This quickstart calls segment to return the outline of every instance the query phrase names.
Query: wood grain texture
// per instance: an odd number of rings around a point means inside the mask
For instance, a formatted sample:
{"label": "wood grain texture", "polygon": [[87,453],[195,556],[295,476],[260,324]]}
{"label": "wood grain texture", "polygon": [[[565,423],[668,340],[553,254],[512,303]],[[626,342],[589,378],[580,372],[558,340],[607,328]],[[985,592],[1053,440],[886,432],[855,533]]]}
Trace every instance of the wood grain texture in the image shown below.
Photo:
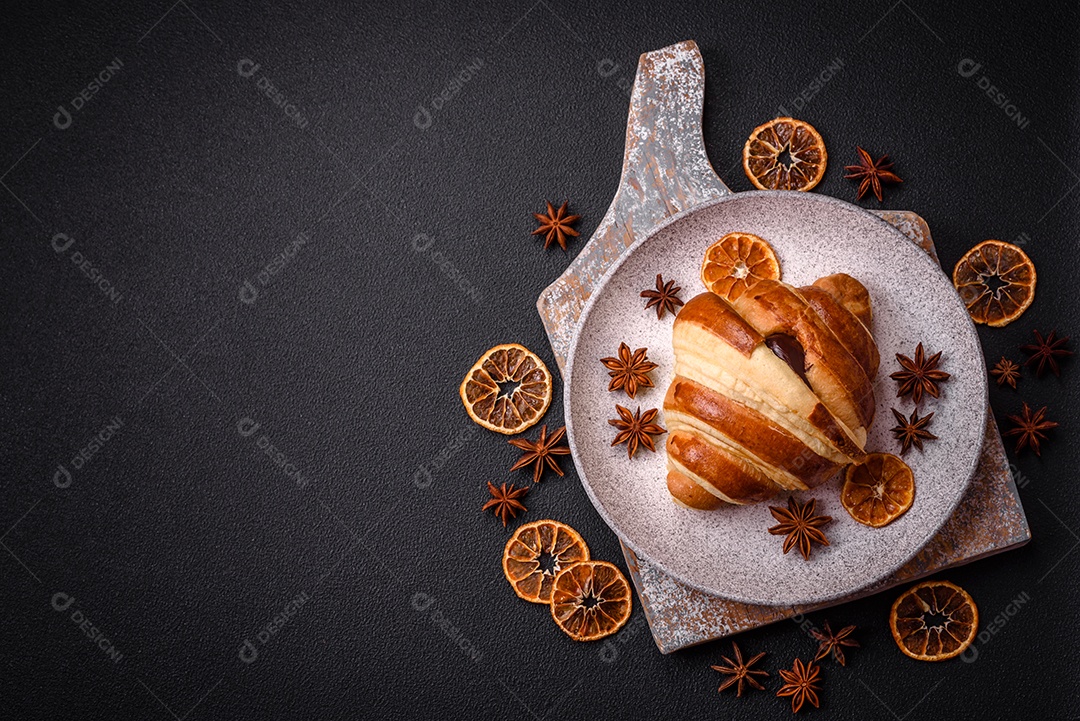
{"label": "wood grain texture", "polygon": [[[716,175],[705,154],[701,128],[704,88],[704,65],[695,42],[687,41],[641,56],[630,105],[622,176],[616,195],[593,236],[561,277],[544,290],[536,303],[561,371],[579,315],[599,280],[627,248],[673,214],[731,192]],[[1023,545],[1031,536],[994,418],[990,413],[980,463],[972,483],[952,518],[916,557],[891,577],[853,596],[816,607],[775,607],[744,604],[705,594],[679,582],[623,546],[624,554],[655,640],[663,654],[885,590],[922,577]],[[904,211],[878,211],[877,215],[897,228],[937,262],[936,250],[926,222],[917,214]]]}

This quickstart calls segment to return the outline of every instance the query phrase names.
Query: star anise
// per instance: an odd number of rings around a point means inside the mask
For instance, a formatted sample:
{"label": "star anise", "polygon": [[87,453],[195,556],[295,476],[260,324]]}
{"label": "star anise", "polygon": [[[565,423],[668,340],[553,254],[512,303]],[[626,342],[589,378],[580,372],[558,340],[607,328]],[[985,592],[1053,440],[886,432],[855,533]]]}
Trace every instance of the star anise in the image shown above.
{"label": "star anise", "polygon": [[489,481],[487,485],[492,498],[483,505],[482,510],[493,509],[495,516],[501,519],[505,528],[509,519],[516,518],[517,513],[526,511],[527,509],[520,499],[524,497],[528,491],[528,487],[517,488],[512,484],[503,483],[501,487],[497,487]]}
{"label": "star anise", "polygon": [[824,624],[824,633],[815,629],[811,631],[812,636],[820,642],[819,649],[814,659],[815,662],[828,656],[831,652],[836,661],[845,666],[845,658],[842,647],[859,647],[859,643],[848,637],[856,630],[856,626],[850,625],[833,634],[829,624],[826,620]]}
{"label": "star anise", "polygon": [[534,484],[540,481],[546,466],[554,471],[560,476],[564,474],[553,456],[558,455],[566,455],[570,453],[569,447],[554,445],[564,438],[566,430],[565,426],[556,431],[548,438],[547,433],[547,427],[545,424],[541,429],[539,436],[535,442],[523,438],[507,440],[509,444],[525,451],[521,458],[509,470],[514,471],[530,465],[534,466],[533,480]]}
{"label": "star anise", "polygon": [[548,249],[553,240],[556,240],[563,250],[567,249],[567,236],[579,237],[579,232],[569,226],[581,218],[577,215],[565,215],[569,201],[565,201],[557,212],[547,200],[547,214],[533,213],[534,217],[540,222],[540,226],[532,232],[532,235],[546,234],[544,249]]}
{"label": "star anise", "polygon": [[951,374],[937,369],[941,355],[940,351],[932,356],[926,358],[921,341],[916,348],[914,360],[901,354],[896,354],[896,358],[903,370],[891,374],[890,377],[899,383],[897,398],[910,394],[915,404],[921,402],[924,392],[936,398],[940,395],[939,384],[949,378]]}
{"label": "star anise", "polygon": [[677,307],[682,306],[684,302],[676,296],[681,291],[681,287],[675,286],[673,281],[664,282],[660,273],[656,275],[656,289],[641,291],[640,297],[649,299],[645,307],[646,310],[655,307],[658,319],[662,319],[665,313],[669,312],[674,316],[677,312]]}
{"label": "star anise", "polygon": [[1052,331],[1044,338],[1038,330],[1033,330],[1036,340],[1036,344],[1022,345],[1020,349],[1031,354],[1030,358],[1026,361],[1026,365],[1036,364],[1036,376],[1040,378],[1047,366],[1057,376],[1061,375],[1057,358],[1063,358],[1074,353],[1064,347],[1069,342],[1069,337],[1056,338],[1056,331]]}
{"label": "star anise", "polygon": [[653,381],[646,374],[659,366],[647,360],[647,348],[641,348],[631,352],[628,346],[624,343],[620,343],[617,357],[602,358],[601,363],[609,369],[609,375],[612,379],[609,384],[608,390],[613,392],[622,388],[630,398],[634,398],[638,388],[654,387]]}
{"label": "star anise", "polygon": [[1046,405],[1034,413],[1025,401],[1020,415],[1009,415],[1008,419],[1016,426],[1003,434],[1007,436],[1018,436],[1015,450],[1016,454],[1029,446],[1035,451],[1036,455],[1041,455],[1040,448],[1040,442],[1046,439],[1045,431],[1059,426],[1059,423],[1045,420]]}
{"label": "star anise", "polygon": [[792,711],[796,713],[800,710],[804,702],[808,701],[816,708],[820,707],[817,692],[821,690],[817,684],[820,678],[820,667],[813,662],[804,665],[800,659],[796,658],[790,671],[781,669],[779,672],[785,683],[777,693],[778,697],[791,697]]}
{"label": "star anise", "polygon": [[917,409],[912,412],[911,417],[907,418],[895,409],[891,409],[898,423],[898,425],[890,430],[901,443],[901,455],[905,454],[913,444],[918,450],[923,451],[923,440],[936,440],[938,437],[926,430],[935,413],[931,412],[923,418],[918,417]]}
{"label": "star anise", "polygon": [[879,202],[883,200],[881,182],[904,182],[895,173],[891,172],[893,165],[890,161],[887,154],[877,161],[873,161],[869,153],[857,146],[859,165],[845,166],[845,170],[850,172],[844,178],[861,180],[858,193],[857,200],[861,200],[868,190],[871,190]]}
{"label": "star anise", "polygon": [[768,529],[771,535],[786,535],[782,552],[786,554],[796,545],[805,560],[809,560],[812,542],[827,546],[829,542],[820,528],[833,520],[830,516],[815,515],[816,500],[812,499],[801,505],[789,496],[786,509],[779,507],[769,507],[770,512],[779,524]]}
{"label": "star anise", "polygon": [[989,373],[995,377],[996,381],[999,386],[1008,385],[1014,389],[1017,387],[1017,383],[1020,377],[1020,366],[1012,361],[1003,356],[995,365]]}
{"label": "star anise", "polygon": [[745,683],[759,690],[765,689],[755,677],[759,675],[765,677],[770,676],[767,671],[751,668],[767,654],[762,651],[745,662],[737,644],[733,642],[735,662],[723,655],[721,656],[728,666],[712,665],[712,669],[730,677],[723,681],[717,692],[722,692],[734,685],[737,689],[737,697],[741,697]]}
{"label": "star anise", "polygon": [[619,430],[611,446],[627,443],[628,458],[633,458],[640,445],[654,452],[656,450],[651,436],[666,433],[666,429],[655,423],[658,413],[658,409],[651,409],[642,413],[639,406],[633,415],[628,409],[616,404],[616,409],[621,419],[612,419],[607,422]]}

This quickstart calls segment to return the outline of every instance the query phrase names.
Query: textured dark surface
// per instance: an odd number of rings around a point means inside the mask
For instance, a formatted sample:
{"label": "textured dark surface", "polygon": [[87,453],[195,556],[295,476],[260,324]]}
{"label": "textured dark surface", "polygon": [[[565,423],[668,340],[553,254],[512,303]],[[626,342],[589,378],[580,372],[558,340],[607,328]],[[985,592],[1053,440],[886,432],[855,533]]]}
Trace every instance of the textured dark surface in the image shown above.
{"label": "textured dark surface", "polygon": [[[1076,10],[997,3],[968,11],[914,0],[827,11],[805,4],[603,9],[548,2],[454,8],[299,4],[268,10],[169,0],[160,4],[48,5],[9,11],[5,17],[0,207],[4,279],[2,604],[0,708],[11,718],[317,718],[485,716],[517,718],[716,717],[785,714],[785,701],[760,692],[741,700],[715,694],[721,643],[661,657],[639,612],[610,644],[572,644],[542,609],[513,597],[497,564],[508,531],[480,510],[486,480],[505,481],[517,451],[466,420],[455,391],[462,373],[489,345],[517,340],[552,360],[533,302],[571,258],[527,236],[544,199],[570,198],[586,238],[602,216],[618,181],[629,86],[639,53],[693,37],[708,68],[704,140],[714,165],[734,191],[750,188],[737,165],[747,131],[784,108],[816,125],[828,143],[832,163],[818,191],[852,200],[855,187],[841,176],[857,145],[893,156],[905,184],[889,188],[884,207],[913,209],[929,221],[945,268],[979,239],[1023,237],[1040,274],[1036,303],[1016,324],[980,332],[988,359],[1012,356],[1034,328],[1074,332],[1078,199]],[[890,593],[809,617],[861,626],[847,668],[825,667],[822,717],[1071,717],[1076,703],[1077,558],[1075,362],[1060,378],[1025,375],[1018,391],[991,389],[999,421],[1027,400],[1063,424],[1042,454],[1017,459],[1017,479],[1035,538],[1027,547],[947,574],[977,599],[986,632],[974,663],[920,664],[900,655],[886,631]],[[570,472],[530,491],[527,518],[556,517],[580,529],[597,558],[620,561],[619,548]],[[740,636],[744,651],[769,651],[763,666],[772,673],[814,647],[798,624],[786,622]],[[122,64],[62,130],[52,119],[116,57]],[[115,418],[121,427],[81,469],[71,459]],[[792,101],[837,57],[844,65],[801,110]],[[978,87],[984,74],[1020,111],[1022,128]],[[117,289],[114,303],[71,260],[79,252]],[[299,110],[298,124],[258,88],[264,76]],[[258,634],[297,596],[305,601],[264,644]],[[431,101],[471,64],[470,78],[440,109]],[[263,285],[258,273],[287,248],[296,253]],[[116,661],[78,626],[82,618],[104,633]],[[257,447],[263,436],[284,455],[283,468]],[[971,78],[957,72],[965,57],[983,65]],[[252,664],[238,658],[246,638],[259,652]],[[260,292],[252,305],[239,300],[245,280]],[[248,78],[237,73],[244,58],[261,66]],[[557,424],[562,411],[558,393],[546,420]],[[261,425],[246,437],[237,428],[245,417]]]}

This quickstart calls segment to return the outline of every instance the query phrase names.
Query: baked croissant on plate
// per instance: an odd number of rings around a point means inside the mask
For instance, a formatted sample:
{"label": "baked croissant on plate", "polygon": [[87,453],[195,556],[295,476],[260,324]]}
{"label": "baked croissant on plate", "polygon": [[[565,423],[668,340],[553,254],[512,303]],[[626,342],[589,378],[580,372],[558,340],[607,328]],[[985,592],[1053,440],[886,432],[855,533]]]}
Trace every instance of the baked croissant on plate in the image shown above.
{"label": "baked croissant on plate", "polygon": [[663,402],[668,434],[667,444],[668,488],[677,503],[696,509],[714,509],[726,503],[745,504],[761,502],[783,491],[807,490],[827,481],[842,467],[862,459],[867,431],[876,410],[872,384],[880,358],[870,330],[871,314],[869,294],[859,281],[843,273],[818,279],[813,285],[797,288],[780,281],[762,280],[731,302],[708,291],[686,302],[673,324],[675,375]]}

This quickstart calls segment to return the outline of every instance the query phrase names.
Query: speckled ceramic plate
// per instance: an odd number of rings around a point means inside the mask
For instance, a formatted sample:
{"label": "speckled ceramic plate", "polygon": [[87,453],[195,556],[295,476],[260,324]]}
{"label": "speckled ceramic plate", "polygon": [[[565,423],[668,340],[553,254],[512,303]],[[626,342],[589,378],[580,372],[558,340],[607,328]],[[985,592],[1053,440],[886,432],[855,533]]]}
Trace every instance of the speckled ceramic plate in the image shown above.
{"label": "speckled ceramic plate", "polygon": [[[569,445],[587,493],[602,516],[629,547],[680,580],[703,591],[747,603],[777,605],[820,603],[853,593],[891,574],[912,558],[952,514],[975,470],[986,422],[987,386],[983,357],[975,329],[946,275],[930,258],[893,227],[855,206],[829,197],[806,193],[761,191],[734,194],[675,216],[637,243],[608,272],[585,307],[566,364],[565,400]],[[889,430],[895,423],[889,407],[911,413],[911,399],[895,399],[896,385],[888,376],[896,368],[895,353],[911,355],[920,340],[930,352],[943,351],[941,368],[952,374],[939,399],[923,400],[921,412],[935,412],[932,429],[941,439],[926,443],[923,454],[913,448],[905,458],[914,471],[917,492],[911,510],[889,526],[875,530],[854,522],[839,503],[839,477],[799,497],[818,499],[818,510],[835,518],[827,528],[830,547],[815,547],[809,563],[796,552],[781,554],[782,538],[766,533],[774,522],[765,503],[704,512],[681,508],[672,501],[666,487],[665,436],[657,437],[659,453],[641,452],[630,461],[624,446],[612,447],[614,404],[659,408],[673,375],[672,316],[658,322],[654,310],[645,311],[639,291],[653,287],[657,272],[681,286],[684,301],[705,290],[698,275],[704,250],[720,236],[733,231],[749,232],[767,239],[778,253],[785,282],[803,286],[824,275],[843,271],[859,279],[871,293],[874,314],[873,331],[883,361],[874,385],[878,413],[868,435],[867,450],[895,452],[899,449]],[[649,358],[660,365],[652,374],[656,387],[638,393],[636,400],[607,390],[609,378],[599,358],[615,355],[620,342],[649,349]]]}

